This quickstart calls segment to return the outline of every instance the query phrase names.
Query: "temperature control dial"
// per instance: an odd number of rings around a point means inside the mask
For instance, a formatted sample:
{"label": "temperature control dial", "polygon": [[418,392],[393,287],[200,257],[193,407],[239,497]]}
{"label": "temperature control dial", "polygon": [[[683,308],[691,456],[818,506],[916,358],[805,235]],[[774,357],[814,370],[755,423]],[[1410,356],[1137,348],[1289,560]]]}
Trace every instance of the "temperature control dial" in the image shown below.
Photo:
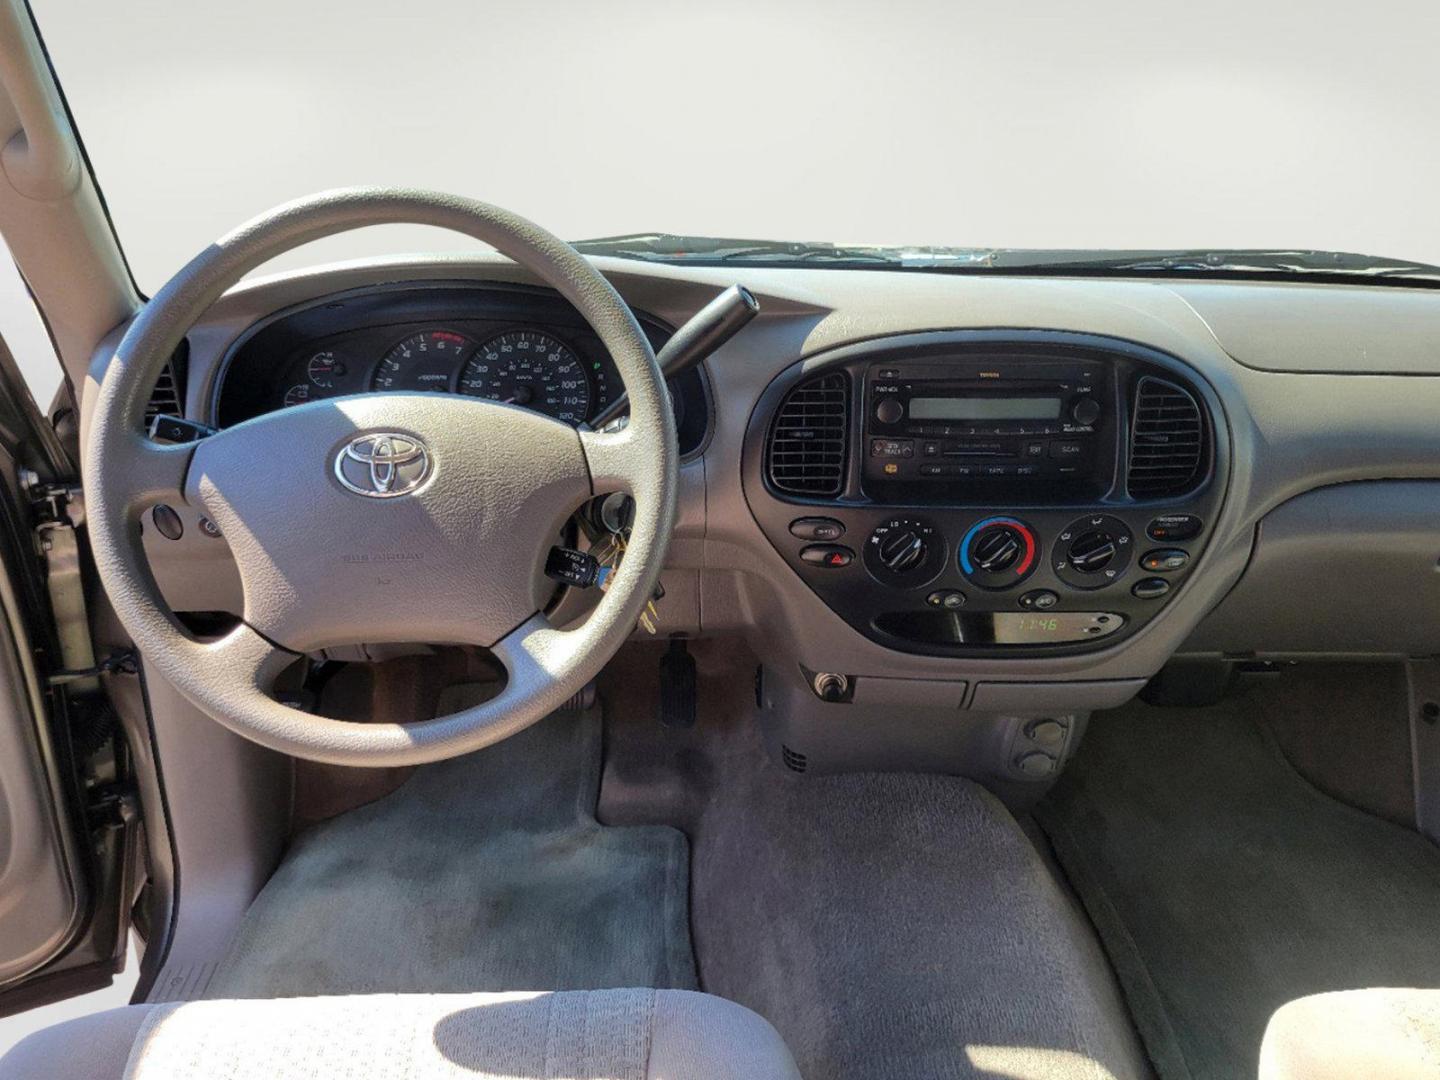
{"label": "temperature control dial", "polygon": [[1065,583],[1080,589],[1100,589],[1120,578],[1128,567],[1132,557],[1133,537],[1129,528],[1122,520],[1110,515],[1093,515],[1073,521],[1058,537],[1054,557],[1055,572]]}
{"label": "temperature control dial", "polygon": [[874,530],[864,548],[864,563],[872,575],[884,584],[907,588],[919,587],[933,580],[943,566],[945,550],[944,541],[933,524],[922,518],[898,517],[885,521]]}
{"label": "temperature control dial", "polygon": [[986,589],[1006,589],[1021,582],[1033,572],[1038,562],[1039,546],[1032,528],[1017,519],[1006,517],[991,517],[976,523],[967,532],[961,542],[958,557],[961,571],[971,583]]}

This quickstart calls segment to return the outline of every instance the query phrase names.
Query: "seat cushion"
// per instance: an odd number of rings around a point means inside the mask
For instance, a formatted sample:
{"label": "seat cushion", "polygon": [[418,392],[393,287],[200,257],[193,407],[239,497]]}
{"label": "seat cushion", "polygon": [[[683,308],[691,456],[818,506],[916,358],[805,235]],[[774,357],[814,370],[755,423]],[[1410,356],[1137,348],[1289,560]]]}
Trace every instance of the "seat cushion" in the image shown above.
{"label": "seat cushion", "polygon": [[578,1080],[799,1080],[792,1058],[774,1029],[755,1013],[726,1000],[692,991],[619,990],[447,995],[393,995],[202,1002],[133,1006],[70,1021],[31,1035],[0,1062],[0,1080],[35,1080],[63,1075],[74,1080],[296,1080],[342,1076],[350,1080],[475,1080],[479,1078],[564,1078]]}
{"label": "seat cushion", "polygon": [[1278,1009],[1269,1021],[1261,1048],[1259,1080],[1347,1080],[1357,1077],[1384,1077],[1388,1080],[1415,1080],[1440,1076],[1440,990],[1398,989],[1386,988],[1324,993],[1297,999]]}

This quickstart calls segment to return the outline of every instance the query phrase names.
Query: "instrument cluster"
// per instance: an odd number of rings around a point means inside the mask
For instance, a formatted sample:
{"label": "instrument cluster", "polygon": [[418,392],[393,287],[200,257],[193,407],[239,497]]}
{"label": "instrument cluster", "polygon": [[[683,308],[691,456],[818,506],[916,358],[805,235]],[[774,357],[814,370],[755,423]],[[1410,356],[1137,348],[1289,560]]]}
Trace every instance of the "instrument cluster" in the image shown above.
{"label": "instrument cluster", "polygon": [[471,335],[436,326],[407,333],[374,357],[367,355],[367,340],[322,342],[291,361],[287,383],[275,407],[289,407],[320,398],[366,391],[457,392],[532,409],[573,424],[581,423],[609,402],[612,392],[610,374],[602,360],[584,361],[572,345],[544,328],[514,327],[480,340]]}
{"label": "instrument cluster", "polygon": [[[551,291],[517,286],[408,283],[341,294],[279,314],[249,329],[231,349],[215,391],[211,413],[217,426],[226,427],[256,415],[319,400],[360,393],[411,392],[459,393],[531,409],[576,426],[598,415],[624,389],[617,370],[600,340],[569,304]],[[702,373],[697,368],[672,380],[671,393],[683,453],[703,443],[708,425],[708,406]],[[657,352],[670,335],[668,329],[641,314],[640,323]]]}
{"label": "instrument cluster", "polygon": [[366,356],[363,341],[323,343],[291,362],[290,381],[280,395],[275,408],[286,408],[323,397],[355,393],[401,390],[461,393],[535,410],[568,423],[582,423],[611,400],[611,375],[601,360],[583,361],[573,346],[549,331],[534,327],[512,328],[481,340],[441,326],[408,333],[375,357]]}

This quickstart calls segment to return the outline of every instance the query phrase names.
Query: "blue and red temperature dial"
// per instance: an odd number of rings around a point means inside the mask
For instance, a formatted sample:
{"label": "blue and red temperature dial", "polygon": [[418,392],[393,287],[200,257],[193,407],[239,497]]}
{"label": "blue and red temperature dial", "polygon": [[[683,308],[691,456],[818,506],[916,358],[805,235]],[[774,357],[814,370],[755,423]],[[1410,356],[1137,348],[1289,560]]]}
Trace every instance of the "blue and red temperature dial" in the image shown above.
{"label": "blue and red temperature dial", "polygon": [[965,534],[958,548],[958,559],[962,574],[973,584],[986,589],[1006,589],[1026,579],[1038,566],[1040,550],[1038,541],[1032,528],[1023,522],[1011,517],[990,517],[975,523]]}

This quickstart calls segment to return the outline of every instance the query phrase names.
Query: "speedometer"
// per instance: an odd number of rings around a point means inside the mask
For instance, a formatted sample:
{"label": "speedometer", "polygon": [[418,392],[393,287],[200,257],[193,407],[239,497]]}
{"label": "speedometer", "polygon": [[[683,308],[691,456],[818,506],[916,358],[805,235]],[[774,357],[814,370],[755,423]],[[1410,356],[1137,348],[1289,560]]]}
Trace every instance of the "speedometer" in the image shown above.
{"label": "speedometer", "polygon": [[591,386],[583,362],[573,350],[552,335],[532,330],[518,330],[505,333],[483,343],[461,371],[458,388],[462,393],[526,407],[572,424],[582,423],[591,411]]}

